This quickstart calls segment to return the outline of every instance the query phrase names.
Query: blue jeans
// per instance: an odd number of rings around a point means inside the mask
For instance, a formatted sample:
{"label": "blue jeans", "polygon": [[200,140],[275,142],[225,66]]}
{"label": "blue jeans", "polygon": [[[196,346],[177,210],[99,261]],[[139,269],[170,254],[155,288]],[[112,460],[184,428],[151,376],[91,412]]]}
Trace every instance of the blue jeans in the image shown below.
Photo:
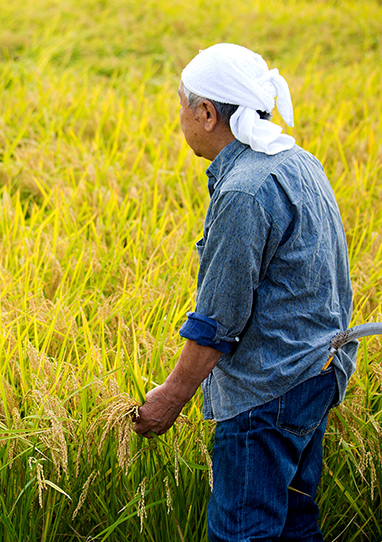
{"label": "blue jeans", "polygon": [[322,442],[326,427],[328,413],[337,396],[337,386],[333,368],[329,369],[297,386],[281,397],[239,415],[232,419],[217,423],[213,456],[214,489],[208,506],[208,542],[253,542],[292,541],[317,542],[323,539],[318,523],[318,507],[314,501],[322,470]]}

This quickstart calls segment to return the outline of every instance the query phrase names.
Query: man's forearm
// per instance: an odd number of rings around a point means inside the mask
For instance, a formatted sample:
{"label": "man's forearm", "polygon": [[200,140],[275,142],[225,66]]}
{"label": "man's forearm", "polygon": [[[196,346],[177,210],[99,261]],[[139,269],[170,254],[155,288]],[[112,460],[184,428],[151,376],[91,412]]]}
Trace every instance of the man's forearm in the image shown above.
{"label": "man's forearm", "polygon": [[216,365],[221,357],[221,352],[211,348],[198,345],[195,341],[187,340],[177,363],[174,369],[162,385],[148,392],[145,404],[139,410],[139,418],[134,427],[137,433],[149,435],[150,431],[159,435],[167,431],[173,424],[184,406],[192,397],[201,383]]}
{"label": "man's forearm", "polygon": [[174,369],[165,381],[168,387],[173,390],[174,397],[176,397],[185,404],[195,393],[202,381],[207,377],[218,362],[221,356],[221,352],[209,347],[200,346],[195,341],[187,340],[177,363]]}

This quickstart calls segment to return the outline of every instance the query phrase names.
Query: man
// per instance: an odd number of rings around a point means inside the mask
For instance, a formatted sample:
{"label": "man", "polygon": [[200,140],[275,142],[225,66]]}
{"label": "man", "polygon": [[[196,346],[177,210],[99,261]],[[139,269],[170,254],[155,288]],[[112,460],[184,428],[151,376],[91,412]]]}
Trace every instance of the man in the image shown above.
{"label": "man", "polygon": [[204,418],[217,421],[213,459],[214,487],[208,509],[208,534],[210,542],[238,542],[286,540],[313,542],[322,540],[315,497],[322,466],[322,441],[330,408],[342,401],[348,380],[355,368],[356,345],[348,344],[325,369],[331,338],[350,324],[352,299],[346,243],[340,215],[332,190],[320,164],[314,157],[296,145],[294,139],[269,120],[277,95],[277,107],[286,122],[293,127],[293,110],[288,85],[276,69],[270,70],[260,56],[241,46],[230,44],[217,44],[199,53],[183,71],[179,89],[181,127],[187,142],[197,155],[213,161],[207,171],[211,201],[206,217],[203,239],[198,242],[199,270],[195,311],[190,313],[179,333],[187,339],[175,368],[163,384],[148,393],[146,403],[140,408],[135,430],[142,435],[162,434],[173,424],[183,407],[203,380]]}

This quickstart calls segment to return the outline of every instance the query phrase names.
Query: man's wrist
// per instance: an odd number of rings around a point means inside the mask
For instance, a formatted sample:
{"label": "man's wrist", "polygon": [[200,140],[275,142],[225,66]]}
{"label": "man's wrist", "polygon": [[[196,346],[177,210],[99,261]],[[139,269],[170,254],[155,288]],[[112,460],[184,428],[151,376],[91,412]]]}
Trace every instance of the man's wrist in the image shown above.
{"label": "man's wrist", "polygon": [[198,385],[193,385],[186,380],[180,378],[172,372],[167,378],[164,384],[165,388],[165,392],[169,399],[177,405],[182,404],[183,407],[192,397],[195,393],[197,389]]}

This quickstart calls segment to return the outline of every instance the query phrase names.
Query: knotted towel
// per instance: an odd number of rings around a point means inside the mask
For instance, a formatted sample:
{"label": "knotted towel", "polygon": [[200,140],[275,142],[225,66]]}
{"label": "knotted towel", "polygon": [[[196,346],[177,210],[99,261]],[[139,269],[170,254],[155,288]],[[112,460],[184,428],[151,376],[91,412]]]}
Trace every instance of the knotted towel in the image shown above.
{"label": "knotted towel", "polygon": [[286,81],[279,73],[278,69],[269,70],[265,60],[258,54],[242,46],[226,43],[220,43],[201,51],[183,70],[181,78],[184,86],[190,91],[198,96],[223,103],[238,105],[240,106],[230,119],[230,127],[235,138],[242,142],[251,146],[253,150],[270,154],[274,154],[291,148],[295,142],[294,138],[285,134],[281,134],[283,128],[272,122],[261,119],[256,110],[271,112],[275,106],[275,99],[277,95],[277,107],[282,117],[289,126],[293,126],[293,108],[288,85]]}

